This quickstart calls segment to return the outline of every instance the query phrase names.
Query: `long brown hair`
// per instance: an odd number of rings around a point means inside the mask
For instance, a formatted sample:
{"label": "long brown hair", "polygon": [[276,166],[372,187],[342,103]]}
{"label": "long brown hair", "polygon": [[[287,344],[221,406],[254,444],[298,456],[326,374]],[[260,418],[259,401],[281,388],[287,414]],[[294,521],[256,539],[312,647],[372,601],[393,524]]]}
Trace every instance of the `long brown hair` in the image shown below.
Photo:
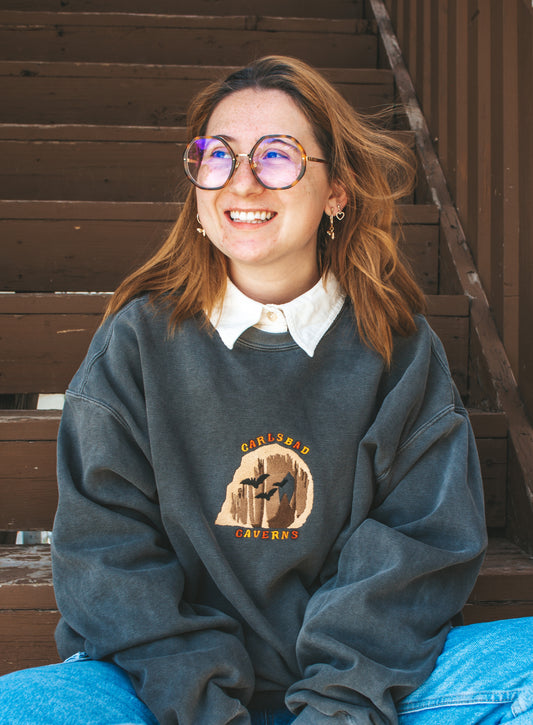
{"label": "long brown hair", "polygon": [[[188,119],[189,138],[204,134],[211,114],[221,100],[234,92],[247,89],[278,89],[288,94],[307,118],[328,163],[330,182],[340,184],[347,193],[344,221],[336,223],[334,241],[326,235],[330,219],[324,214],[318,230],[319,267],[323,276],[331,271],[352,301],[361,337],[389,363],[392,355],[392,332],[407,336],[415,331],[414,314],[425,310],[424,296],[399,255],[396,202],[410,192],[414,181],[414,160],[407,146],[357,113],[319,72],[299,60],[282,56],[267,56],[202,90],[191,104]],[[122,282],[109,304],[106,316],[117,311],[133,298],[148,292],[154,298],[165,297],[171,304],[171,321],[173,325],[204,310],[209,316],[225,293],[228,266],[225,256],[205,237],[198,233],[196,194],[191,184],[180,216],[160,250],[146,263]]]}

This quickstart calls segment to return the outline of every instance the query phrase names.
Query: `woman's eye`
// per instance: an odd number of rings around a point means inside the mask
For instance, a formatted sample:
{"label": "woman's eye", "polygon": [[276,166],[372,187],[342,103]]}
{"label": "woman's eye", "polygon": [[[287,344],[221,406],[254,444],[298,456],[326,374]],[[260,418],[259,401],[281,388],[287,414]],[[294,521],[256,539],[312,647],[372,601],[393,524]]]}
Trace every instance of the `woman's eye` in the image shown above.
{"label": "woman's eye", "polygon": [[210,152],[210,157],[216,159],[225,159],[230,158],[230,156],[227,150],[223,148],[218,148],[220,149],[215,149]]}
{"label": "woman's eye", "polygon": [[286,151],[278,149],[270,149],[261,154],[261,159],[265,161],[288,160],[289,156]]}

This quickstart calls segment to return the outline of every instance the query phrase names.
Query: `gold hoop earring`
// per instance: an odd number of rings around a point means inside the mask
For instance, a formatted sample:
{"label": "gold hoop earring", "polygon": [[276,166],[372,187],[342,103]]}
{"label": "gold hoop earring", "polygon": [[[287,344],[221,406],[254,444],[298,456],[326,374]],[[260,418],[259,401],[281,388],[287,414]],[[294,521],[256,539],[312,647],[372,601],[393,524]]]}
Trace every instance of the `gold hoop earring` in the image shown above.
{"label": "gold hoop earring", "polygon": [[198,228],[197,226],[197,231],[205,237],[206,236],[206,232],[204,228],[202,227],[201,222],[199,218],[199,214],[197,213],[196,217],[197,221],[200,226]]}
{"label": "gold hoop earring", "polygon": [[334,240],[335,236],[333,218],[334,220],[334,215],[332,212],[329,216],[330,220],[330,226],[326,233],[331,239],[332,240]]}

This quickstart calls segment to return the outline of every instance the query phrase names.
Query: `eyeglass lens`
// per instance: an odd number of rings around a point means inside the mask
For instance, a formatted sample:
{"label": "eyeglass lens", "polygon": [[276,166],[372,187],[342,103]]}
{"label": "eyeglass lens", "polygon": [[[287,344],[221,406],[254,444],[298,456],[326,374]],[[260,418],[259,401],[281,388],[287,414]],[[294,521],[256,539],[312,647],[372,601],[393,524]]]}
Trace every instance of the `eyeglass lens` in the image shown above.
{"label": "eyeglass lens", "polygon": [[[301,177],[305,169],[305,153],[298,141],[289,136],[266,136],[258,141],[251,152],[251,167],[254,174],[263,186],[273,189],[282,189],[292,187]],[[229,180],[239,162],[232,149],[221,137],[196,137],[188,146],[184,156],[185,166],[188,175],[197,186],[206,189],[218,189],[223,187]]]}

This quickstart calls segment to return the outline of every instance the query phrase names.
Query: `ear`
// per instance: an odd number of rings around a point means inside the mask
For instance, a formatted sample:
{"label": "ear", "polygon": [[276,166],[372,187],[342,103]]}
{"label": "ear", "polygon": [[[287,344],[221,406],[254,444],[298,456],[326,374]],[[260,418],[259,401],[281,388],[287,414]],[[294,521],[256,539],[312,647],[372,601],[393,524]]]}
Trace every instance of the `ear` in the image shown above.
{"label": "ear", "polygon": [[338,210],[343,210],[346,205],[348,198],[347,194],[343,186],[338,182],[334,181],[331,185],[330,190],[330,195],[326,203],[325,210],[325,214],[329,217],[332,213],[335,214]]}

